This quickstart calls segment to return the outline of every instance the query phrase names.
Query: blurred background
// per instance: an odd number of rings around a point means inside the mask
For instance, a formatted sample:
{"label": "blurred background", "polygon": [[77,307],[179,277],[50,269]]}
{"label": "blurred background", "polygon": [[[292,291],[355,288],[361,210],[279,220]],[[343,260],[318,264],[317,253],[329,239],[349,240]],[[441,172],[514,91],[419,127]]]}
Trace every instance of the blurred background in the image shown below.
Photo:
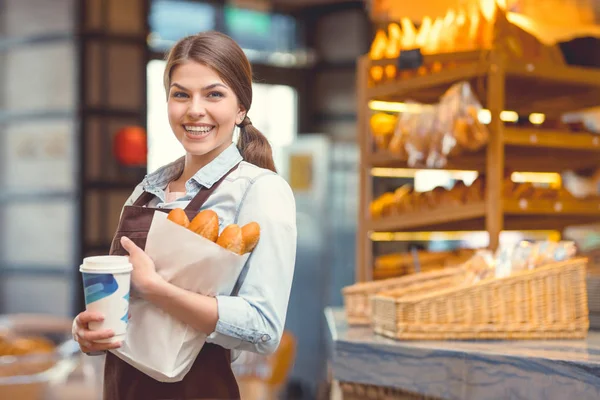
{"label": "blurred background", "polygon": [[[279,392],[287,399],[320,399],[329,392],[328,337],[323,308],[342,305],[341,288],[355,282],[355,249],[359,194],[359,152],[356,105],[357,58],[369,52],[378,27],[374,12],[394,8],[394,18],[408,18],[418,27],[423,17],[444,15],[449,8],[470,2],[445,0],[410,1],[276,0],[200,1],[176,0],[0,0],[0,313],[9,317],[22,313],[70,318],[84,308],[79,269],[82,258],[107,253],[124,202],[145,175],[183,154],[169,129],[162,78],[165,52],[182,36],[213,29],[233,36],[253,63],[255,79],[251,119],[273,144],[277,168],[294,190],[298,207],[298,256],[286,327],[290,338],[289,363],[280,364]],[[486,246],[486,232],[431,234],[418,232],[399,236],[381,235],[373,244],[383,251],[403,252],[413,248],[435,250]],[[397,171],[377,186],[380,192],[409,182],[424,191],[460,179],[471,181],[476,177],[468,172],[453,174],[443,171]],[[560,37],[573,62],[597,67],[600,57],[594,34],[582,38]],[[573,0],[570,9],[593,26],[600,12],[597,2]],[[249,359],[235,367],[238,374],[258,374],[257,365],[273,361]],[[529,15],[535,1],[515,1],[508,4],[514,12]],[[592,129],[598,129],[596,112],[585,113],[585,124]],[[562,176],[574,184],[591,185],[588,178]],[[98,387],[93,370],[86,366],[81,374]],[[553,232],[532,232],[531,237],[550,237]],[[549,21],[548,2],[540,12]]]}

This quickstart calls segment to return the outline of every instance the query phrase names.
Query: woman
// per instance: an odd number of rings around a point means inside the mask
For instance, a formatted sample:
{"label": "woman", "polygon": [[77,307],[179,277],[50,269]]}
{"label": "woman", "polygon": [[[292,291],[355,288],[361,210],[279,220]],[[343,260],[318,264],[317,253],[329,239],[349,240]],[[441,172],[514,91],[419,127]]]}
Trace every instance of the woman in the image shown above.
{"label": "woman", "polygon": [[[185,156],[147,176],[126,202],[110,254],[129,255],[133,265],[132,288],[138,295],[197,330],[209,336],[189,373],[178,383],[161,383],[140,372],[107,351],[105,369],[104,398],[113,400],[126,399],[239,399],[238,388],[230,366],[230,350],[240,350],[269,354],[276,349],[282,335],[293,275],[296,247],[295,201],[289,185],[276,173],[270,145],[266,139],[252,124],[247,115],[252,101],[252,73],[250,65],[241,48],[228,36],[214,32],[207,32],[184,38],[173,47],[168,56],[164,79],[168,100],[168,115],[171,128],[185,150]],[[244,224],[255,220],[261,227],[261,238],[243,269],[232,296],[209,297],[181,289],[163,280],[156,272],[154,264],[142,249],[154,210],[178,207],[194,212],[208,208],[218,212],[221,229],[230,223]],[[86,311],[79,314],[74,320],[74,336],[85,354],[119,348],[121,343],[111,345],[94,343],[95,340],[112,337],[112,332],[89,331],[89,322],[102,320],[101,315]],[[241,129],[237,146],[231,142],[235,126]]]}

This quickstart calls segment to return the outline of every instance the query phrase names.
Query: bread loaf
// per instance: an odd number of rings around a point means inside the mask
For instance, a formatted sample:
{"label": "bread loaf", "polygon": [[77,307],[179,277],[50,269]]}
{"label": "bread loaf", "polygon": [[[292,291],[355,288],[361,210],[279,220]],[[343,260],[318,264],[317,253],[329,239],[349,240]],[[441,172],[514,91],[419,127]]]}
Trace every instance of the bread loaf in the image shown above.
{"label": "bread loaf", "polygon": [[184,210],[180,208],[176,208],[169,212],[168,216],[167,218],[173,222],[184,227],[188,228],[188,227],[190,223],[188,218]]}
{"label": "bread loaf", "polygon": [[237,224],[229,224],[223,231],[219,236],[216,242],[220,246],[237,254],[243,254],[244,248],[244,243],[243,239],[242,230]]}
{"label": "bread loaf", "polygon": [[258,223],[254,222],[250,222],[242,227],[242,234],[244,245],[243,254],[247,253],[252,252],[258,243],[260,236],[260,227]]}
{"label": "bread loaf", "polygon": [[190,223],[188,229],[214,242],[217,240],[219,231],[219,223],[217,214],[212,210],[204,210],[199,212]]}

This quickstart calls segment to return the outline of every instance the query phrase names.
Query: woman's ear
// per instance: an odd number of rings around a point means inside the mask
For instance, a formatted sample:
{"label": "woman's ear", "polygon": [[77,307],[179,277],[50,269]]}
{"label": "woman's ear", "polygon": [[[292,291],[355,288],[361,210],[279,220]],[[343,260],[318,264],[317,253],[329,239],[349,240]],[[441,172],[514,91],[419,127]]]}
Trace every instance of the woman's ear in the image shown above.
{"label": "woman's ear", "polygon": [[240,125],[246,116],[246,111],[244,107],[240,105],[238,111],[238,113],[236,119],[236,125]]}

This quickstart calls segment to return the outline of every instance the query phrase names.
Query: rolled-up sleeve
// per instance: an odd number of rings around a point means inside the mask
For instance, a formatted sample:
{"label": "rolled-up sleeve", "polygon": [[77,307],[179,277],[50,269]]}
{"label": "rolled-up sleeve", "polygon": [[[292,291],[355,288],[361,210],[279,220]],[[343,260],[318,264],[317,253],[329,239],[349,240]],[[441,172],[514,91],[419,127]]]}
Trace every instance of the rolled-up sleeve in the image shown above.
{"label": "rolled-up sleeve", "polygon": [[249,351],[267,355],[277,349],[283,332],[295,266],[297,237],[295,200],[291,189],[284,179],[274,173],[258,178],[248,189],[242,201],[236,222],[241,226],[253,221],[260,225],[260,240],[248,260],[240,277],[237,296],[217,296],[218,310],[218,320],[215,331],[208,336],[207,342],[218,344],[224,348]]}

